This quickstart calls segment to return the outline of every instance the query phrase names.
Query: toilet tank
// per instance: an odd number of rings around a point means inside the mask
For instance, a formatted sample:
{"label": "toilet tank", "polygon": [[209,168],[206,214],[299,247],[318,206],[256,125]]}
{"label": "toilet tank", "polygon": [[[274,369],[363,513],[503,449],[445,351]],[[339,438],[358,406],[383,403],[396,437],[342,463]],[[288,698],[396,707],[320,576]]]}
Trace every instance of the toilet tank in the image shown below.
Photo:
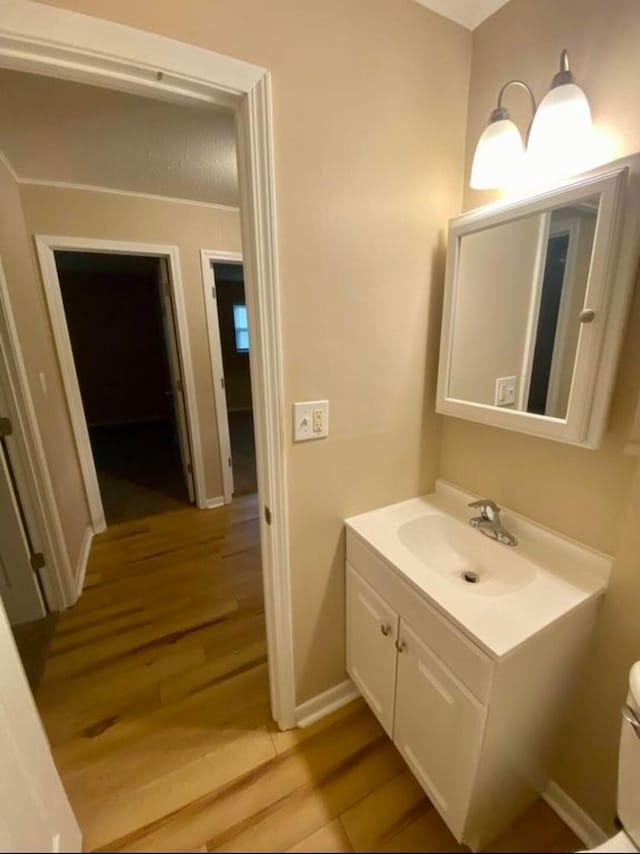
{"label": "toilet tank", "polygon": [[[633,841],[636,846],[640,848],[640,728],[637,729],[623,717],[620,745],[619,760],[618,799],[618,814],[626,833]],[[630,670],[629,693],[627,699],[627,704],[640,720],[640,662],[636,662]]]}

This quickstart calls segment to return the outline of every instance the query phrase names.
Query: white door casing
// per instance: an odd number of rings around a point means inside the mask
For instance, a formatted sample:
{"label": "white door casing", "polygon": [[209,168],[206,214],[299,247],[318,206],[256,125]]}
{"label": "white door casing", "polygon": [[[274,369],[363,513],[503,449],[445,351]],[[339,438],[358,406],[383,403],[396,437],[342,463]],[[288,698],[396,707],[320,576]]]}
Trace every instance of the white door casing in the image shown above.
{"label": "white door casing", "polygon": [[59,610],[73,604],[76,599],[73,575],[41,438],[37,423],[26,370],[22,357],[2,262],[0,257],[0,384],[3,401],[1,414],[11,420],[11,434],[5,441],[15,477],[33,548],[43,554],[44,564],[39,573],[48,607],[52,610]]}
{"label": "white door casing", "polygon": [[[15,478],[5,439],[0,438],[0,598],[3,602],[11,623],[16,624],[36,620],[45,616],[46,611],[31,562],[32,551],[26,526],[26,521],[15,486]],[[0,413],[5,411],[0,388]]]}
{"label": "white door casing", "polygon": [[230,437],[224,377],[224,371],[217,304],[217,287],[215,279],[214,262],[242,264],[242,255],[238,253],[202,249],[201,260],[203,295],[205,306],[210,357],[215,399],[223,490],[225,503],[230,503],[233,496],[233,472]]}
{"label": "white door casing", "polygon": [[160,257],[158,288],[164,337],[168,361],[171,386],[171,396],[178,439],[180,457],[183,475],[190,502],[194,502],[195,496],[192,457],[189,440],[189,431],[184,391],[185,387],[183,378],[173,305],[172,300],[169,274],[166,263],[166,259]]}
{"label": "white door casing", "polygon": [[0,850],[25,852],[42,851],[76,852],[81,850],[81,834],[55,766],[44,730],[19,658],[4,609],[0,602]]}
{"label": "white door casing", "polygon": [[[285,443],[286,417],[282,367],[275,206],[270,75],[266,69],[218,53],[130,27],[27,0],[0,0],[0,66],[82,82],[177,102],[228,107],[235,111],[238,140],[238,166],[241,200],[243,261],[252,353],[251,363],[258,484],[261,506],[270,510],[260,514],[260,528],[272,715],[282,728],[295,726],[295,701]],[[71,602],[74,594],[71,575],[60,579]],[[42,499],[51,502],[50,492]]]}

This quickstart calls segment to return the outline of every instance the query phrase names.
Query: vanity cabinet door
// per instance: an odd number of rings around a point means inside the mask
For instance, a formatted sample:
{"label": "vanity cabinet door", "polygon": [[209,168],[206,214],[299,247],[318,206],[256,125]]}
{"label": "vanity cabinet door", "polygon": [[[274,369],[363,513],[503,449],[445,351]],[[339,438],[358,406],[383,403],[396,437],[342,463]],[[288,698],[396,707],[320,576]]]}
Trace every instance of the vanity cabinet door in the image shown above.
{"label": "vanity cabinet door", "polygon": [[399,631],[398,675],[393,740],[409,766],[456,837],[460,841],[482,740],[485,720],[485,710],[472,695],[452,674],[405,623],[401,621]]}
{"label": "vanity cabinet door", "polygon": [[397,661],[396,643],[398,635],[398,616],[355,570],[347,563],[346,572],[347,643],[347,669],[354,682],[390,737],[392,733]]}

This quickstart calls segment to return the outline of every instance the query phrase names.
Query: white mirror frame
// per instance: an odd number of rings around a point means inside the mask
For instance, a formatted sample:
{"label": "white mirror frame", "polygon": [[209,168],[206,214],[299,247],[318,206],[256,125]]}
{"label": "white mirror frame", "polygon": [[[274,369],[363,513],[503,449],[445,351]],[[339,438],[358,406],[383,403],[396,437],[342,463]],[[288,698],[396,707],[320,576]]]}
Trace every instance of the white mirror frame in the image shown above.
{"label": "white mirror frame", "polygon": [[[607,424],[608,413],[638,260],[640,185],[640,153],[588,172],[574,180],[516,201],[507,200],[476,209],[450,220],[436,408],[439,413],[502,428],[594,449],[599,446]],[[566,417],[562,419],[448,397],[450,379],[461,242],[463,236],[525,216],[539,213],[594,195],[601,196],[584,305],[595,312],[595,320],[581,326]]]}

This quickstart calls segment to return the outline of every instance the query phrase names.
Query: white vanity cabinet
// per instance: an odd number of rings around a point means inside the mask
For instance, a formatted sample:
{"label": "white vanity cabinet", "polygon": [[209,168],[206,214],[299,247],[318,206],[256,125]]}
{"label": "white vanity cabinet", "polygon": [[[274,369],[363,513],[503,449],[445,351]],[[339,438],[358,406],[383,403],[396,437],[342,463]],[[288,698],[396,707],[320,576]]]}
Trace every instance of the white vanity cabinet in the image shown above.
{"label": "white vanity cabinet", "polygon": [[357,573],[348,567],[347,623],[350,628],[347,639],[347,656],[350,672],[359,689],[378,718],[388,735],[392,737],[396,683],[398,626],[399,620],[398,616]]}
{"label": "white vanity cabinet", "polygon": [[477,765],[485,725],[485,709],[405,622],[401,621],[398,656],[395,712],[393,740],[416,777],[450,826],[462,830],[475,769]]}
{"label": "white vanity cabinet", "polygon": [[418,590],[391,564],[347,525],[346,603],[347,607],[347,671],[457,840],[477,850],[490,842],[548,786],[548,767],[558,727],[562,721],[595,615],[596,599],[591,599],[502,657],[482,648],[436,605],[424,591]]}

